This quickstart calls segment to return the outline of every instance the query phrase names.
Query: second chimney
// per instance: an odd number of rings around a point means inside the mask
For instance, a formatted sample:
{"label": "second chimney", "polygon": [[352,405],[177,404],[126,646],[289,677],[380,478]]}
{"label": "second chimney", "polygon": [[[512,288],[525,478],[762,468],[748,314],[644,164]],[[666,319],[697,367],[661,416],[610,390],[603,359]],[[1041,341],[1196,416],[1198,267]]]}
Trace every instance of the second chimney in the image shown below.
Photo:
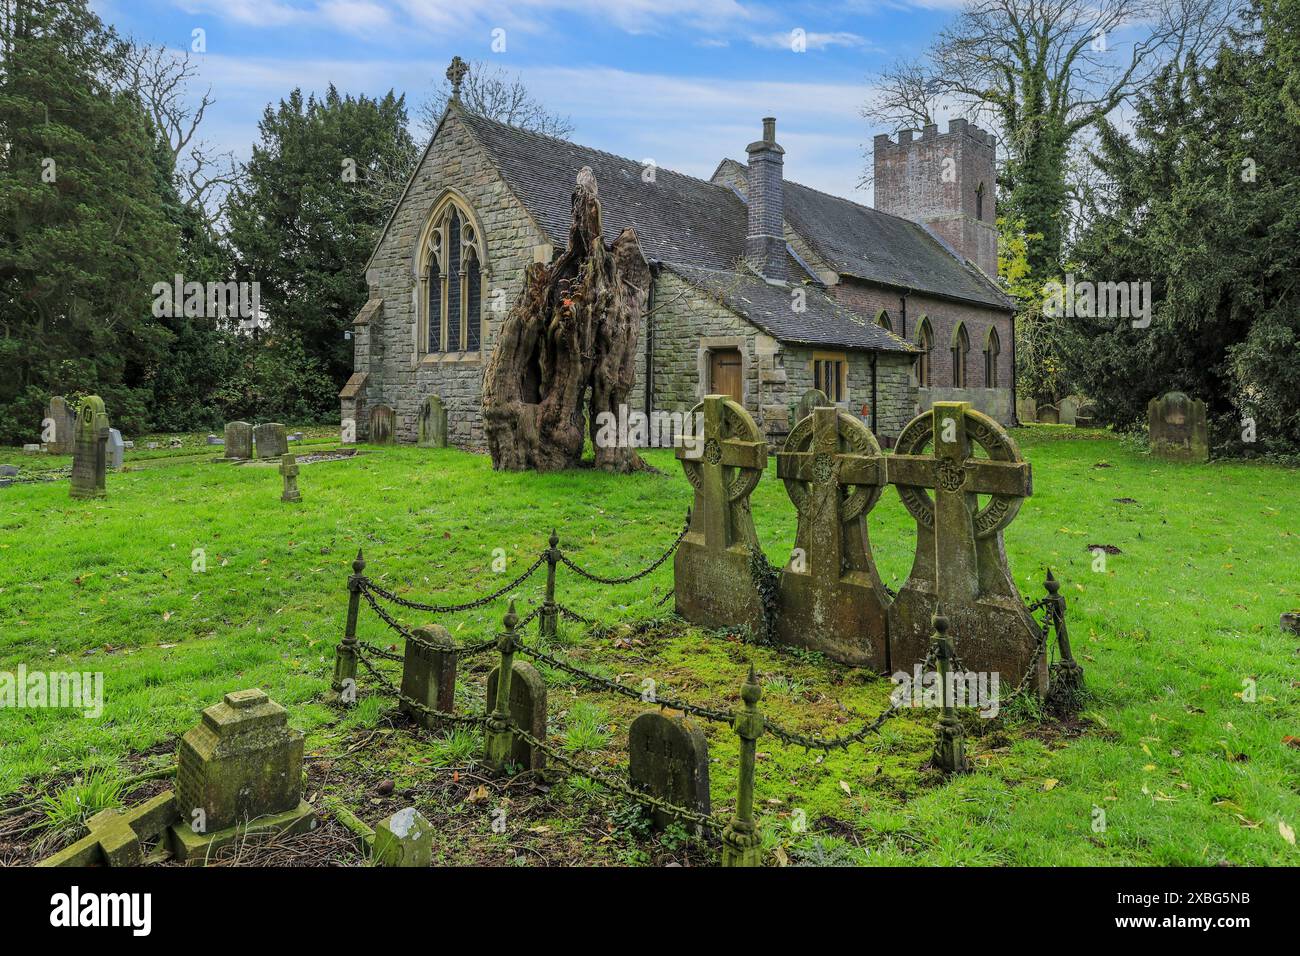
{"label": "second chimney", "polygon": [[748,216],[745,255],[752,267],[768,280],[783,281],[787,280],[786,259],[786,242],[784,236],[783,169],[783,148],[775,142],[775,117],[763,118],[763,138],[747,146],[748,160],[747,194]]}

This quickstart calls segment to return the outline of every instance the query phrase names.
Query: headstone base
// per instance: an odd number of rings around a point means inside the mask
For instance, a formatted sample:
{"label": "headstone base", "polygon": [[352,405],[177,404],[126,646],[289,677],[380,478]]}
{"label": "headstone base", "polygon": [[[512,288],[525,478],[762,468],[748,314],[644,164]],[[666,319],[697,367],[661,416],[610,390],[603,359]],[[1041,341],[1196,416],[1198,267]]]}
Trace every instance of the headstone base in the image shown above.
{"label": "headstone base", "polygon": [[709,551],[703,544],[703,535],[691,533],[683,540],[674,557],[674,599],[677,614],[695,624],[709,628],[747,627],[754,636],[762,633],[764,622],[762,602],[757,589],[752,582],[750,566],[751,556],[744,546],[734,545],[722,552]]}
{"label": "headstone base", "polygon": [[819,587],[817,579],[808,574],[787,570],[782,574],[781,588],[782,602],[776,635],[783,643],[823,653],[832,660],[845,665],[867,667],[882,672],[889,666],[888,653],[887,616],[888,598],[881,587],[879,593],[866,572],[853,572],[840,578],[838,584],[830,588]]}
{"label": "headstone base", "polygon": [[253,841],[269,837],[307,832],[315,827],[315,809],[302,799],[296,808],[277,814],[266,816],[211,833],[195,833],[187,822],[176,823],[169,831],[171,846],[176,859],[189,865],[204,865],[210,857],[224,848],[239,842]]}

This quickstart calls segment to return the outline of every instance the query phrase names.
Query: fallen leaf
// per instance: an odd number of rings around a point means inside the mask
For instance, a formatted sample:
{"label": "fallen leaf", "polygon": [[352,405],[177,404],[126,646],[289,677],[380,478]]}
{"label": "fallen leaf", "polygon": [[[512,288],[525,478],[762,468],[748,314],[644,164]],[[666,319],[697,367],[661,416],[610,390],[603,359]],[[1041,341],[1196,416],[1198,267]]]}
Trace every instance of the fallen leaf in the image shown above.
{"label": "fallen leaf", "polygon": [[1045,791],[1050,791],[1054,789],[1060,781],[1054,778],[1048,778],[1043,781],[1042,788]]}
{"label": "fallen leaf", "polygon": [[1296,846],[1296,838],[1294,830],[1283,821],[1279,821],[1278,828],[1280,835],[1292,846]]}
{"label": "fallen leaf", "polygon": [[839,783],[840,788],[848,795],[851,795],[851,789],[849,784],[845,780],[840,780]]}

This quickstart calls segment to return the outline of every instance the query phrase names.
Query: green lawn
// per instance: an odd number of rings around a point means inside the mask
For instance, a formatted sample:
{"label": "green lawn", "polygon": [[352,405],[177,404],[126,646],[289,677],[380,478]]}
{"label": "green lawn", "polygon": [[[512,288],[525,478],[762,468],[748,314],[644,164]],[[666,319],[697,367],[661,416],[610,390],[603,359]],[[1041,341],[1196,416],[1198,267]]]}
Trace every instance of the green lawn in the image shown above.
{"label": "green lawn", "polygon": [[[302,467],[302,505],[282,505],[275,468],[215,464],[174,452],[171,461],[110,476],[106,501],[71,502],[65,481],[0,488],[0,668],[103,671],[106,708],[98,720],[59,710],[0,710],[0,802],[16,805],[100,766],[120,774],[161,760],[202,709],[228,691],[260,685],[307,731],[312,797],[337,794],[369,821],[414,800],[444,833],[437,850],[442,862],[654,862],[666,856],[715,863],[713,848],[643,838],[624,802],[575,777],[552,788],[513,787],[475,773],[472,736],[432,739],[391,721],[387,700],[371,696],[344,717],[322,702],[346,609],[346,575],[359,545],[374,579],[417,600],[448,604],[494,590],[531,563],[555,525],[571,558],[610,576],[648,565],[680,530],[690,487],[668,453],[649,454],[664,473],[619,477],[585,471],[543,476],[493,473],[487,457],[400,447]],[[881,738],[823,759],[761,740],[757,792],[770,862],[850,862],[896,864],[1295,864],[1300,798],[1300,723],[1300,638],[1280,632],[1277,616],[1300,603],[1300,474],[1257,464],[1171,465],[1102,433],[1041,427],[1016,433],[1035,471],[1035,492],[1006,533],[1011,566],[1023,593],[1037,599],[1049,565],[1064,584],[1075,651],[1094,696],[1081,720],[1065,726],[1016,714],[967,722],[977,772],[949,781],[923,770],[933,741],[933,712],[909,711],[890,722]],[[842,732],[885,708],[891,685],[870,674],[686,626],[653,605],[671,584],[671,562],[637,585],[600,589],[560,569],[559,597],[581,614],[624,625],[595,636],[567,627],[560,650],[582,665],[634,685],[653,677],[661,693],[731,708],[750,660],[764,683],[763,711],[803,731]],[[551,672],[551,734],[585,761],[618,769],[636,701],[591,692]],[[891,491],[871,514],[871,537],[885,581],[896,588],[905,579],[915,543],[910,519]],[[752,504],[768,557],[780,564],[794,541],[794,511],[770,466]],[[714,810],[728,811],[735,794],[736,742],[729,728],[708,724]],[[506,608],[500,603],[443,620],[460,640],[471,643],[492,634]],[[488,654],[463,668],[462,709],[480,708]],[[515,830],[493,834],[489,810],[508,799]],[[362,639],[391,644],[381,622],[363,606]],[[520,614],[534,606],[545,580],[540,573],[520,590]],[[396,780],[396,798],[369,798],[368,787],[385,778]],[[1089,545],[1120,548],[1097,572]],[[491,568],[498,547],[509,559],[504,575]],[[0,459],[30,466],[35,460],[7,451]],[[433,619],[404,611],[408,625]],[[42,456],[41,468],[69,464]]]}

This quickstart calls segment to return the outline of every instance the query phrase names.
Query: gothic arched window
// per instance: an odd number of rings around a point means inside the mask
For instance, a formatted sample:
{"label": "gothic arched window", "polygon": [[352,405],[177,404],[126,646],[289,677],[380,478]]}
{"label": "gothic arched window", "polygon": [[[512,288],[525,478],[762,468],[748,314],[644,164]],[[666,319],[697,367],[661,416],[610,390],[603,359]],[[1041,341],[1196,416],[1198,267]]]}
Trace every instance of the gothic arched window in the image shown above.
{"label": "gothic arched window", "polygon": [[420,247],[422,261],[419,274],[423,289],[419,299],[423,312],[419,317],[422,334],[419,339],[427,353],[479,351],[482,337],[482,308],[485,274],[482,240],[474,225],[475,219],[456,197],[449,194],[436,204],[425,229]]}
{"label": "gothic arched window", "polygon": [[884,329],[891,332],[894,330],[887,310],[881,309],[877,316],[877,324]]}
{"label": "gothic arched window", "polygon": [[969,336],[963,323],[958,323],[954,332],[952,344],[952,385],[959,388],[966,387],[968,383],[966,364],[970,348]]}
{"label": "gothic arched window", "polygon": [[989,333],[984,354],[985,358],[985,386],[989,388],[998,388],[998,365],[1000,354],[1000,338],[995,327],[991,327]]}
{"label": "gothic arched window", "polygon": [[916,362],[917,384],[921,387],[929,387],[931,383],[931,353],[933,346],[933,339],[931,327],[927,317],[923,316],[917,329],[917,346],[921,350]]}

